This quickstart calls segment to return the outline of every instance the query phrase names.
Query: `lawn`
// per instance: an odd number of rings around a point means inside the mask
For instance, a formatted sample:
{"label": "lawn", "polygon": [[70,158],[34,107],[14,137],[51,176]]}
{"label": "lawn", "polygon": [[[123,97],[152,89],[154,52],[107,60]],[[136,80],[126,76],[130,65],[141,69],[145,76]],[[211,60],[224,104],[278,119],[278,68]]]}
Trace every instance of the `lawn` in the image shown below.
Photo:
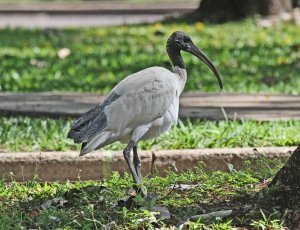
{"label": "lawn", "polygon": [[[294,146],[299,144],[300,136],[299,130],[300,128],[300,121],[291,120],[289,121],[263,122],[259,121],[201,121],[195,122],[185,121],[173,126],[169,132],[155,139],[140,142],[139,148],[144,149],[190,149],[199,148],[252,147],[279,146]],[[72,140],[66,138],[71,124],[72,120],[57,119],[57,120],[42,118],[30,118],[26,117],[12,118],[1,117],[0,120],[0,151],[46,151],[79,150],[81,145],[75,145]],[[113,150],[121,150],[126,146],[117,142],[105,148]]]}
{"label": "lawn", "polygon": [[[130,74],[145,68],[158,65],[171,68],[165,49],[166,40],[173,31],[182,30],[190,34],[196,44],[206,52],[219,69],[224,82],[224,92],[261,92],[299,94],[300,90],[299,66],[300,50],[300,30],[295,24],[282,23],[270,28],[256,27],[254,20],[249,19],[241,22],[216,25],[197,23],[181,23],[177,24],[167,23],[159,23],[146,25],[67,29],[0,29],[0,91],[24,92],[39,91],[61,91],[106,93],[122,79]],[[218,91],[218,84],[210,69],[196,58],[188,54],[183,54],[188,73],[188,79],[185,91],[198,90],[206,92]],[[67,56],[61,55],[65,47],[71,53]]]}
{"label": "lawn", "polygon": [[[0,91],[6,92],[58,91],[107,93],[122,79],[130,74],[150,66],[158,65],[171,68],[165,49],[166,38],[175,30],[182,30],[190,34],[196,44],[207,53],[221,73],[224,84],[224,92],[256,92],[300,94],[300,80],[299,76],[300,64],[300,29],[293,24],[281,23],[271,28],[257,27],[252,19],[239,22],[216,25],[197,23],[160,23],[145,25],[94,28],[56,29],[0,29]],[[231,172],[205,172],[200,165],[192,171],[179,174],[170,173],[164,178],[154,175],[145,179],[145,184],[150,194],[156,194],[149,202],[143,202],[138,196],[136,201],[139,206],[130,210],[114,206],[131,186],[132,181],[130,176],[120,177],[116,172],[111,177],[101,181],[79,181],[62,183],[58,182],[39,182],[38,174],[35,180],[23,183],[0,181],[0,229],[100,229],[109,225],[113,229],[135,229],[139,227],[146,229],[177,229],[185,220],[191,229],[231,229],[235,227],[280,229],[282,224],[276,212],[265,212],[251,206],[259,189],[264,188],[283,163],[260,158],[256,171],[245,166],[245,170],[237,171],[231,168]],[[169,132],[153,140],[140,142],[139,149],[166,149],[232,147],[294,146],[299,144],[300,136],[300,122],[295,120],[267,122],[251,121],[199,121],[191,122],[187,120],[173,126]],[[18,117],[0,117],[0,151],[52,151],[79,150],[80,146],[66,138],[72,119],[57,119]],[[191,91],[215,92],[219,90],[216,80],[208,67],[189,54],[183,54],[188,73],[188,81],[184,90]],[[232,208],[234,214],[228,218],[215,220],[212,224],[199,219],[188,222],[187,218],[194,215]],[[163,219],[150,209],[157,204],[168,208],[171,214],[171,219]],[[120,151],[125,145],[116,143],[106,148]],[[244,215],[241,207],[252,207],[254,212]]]}
{"label": "lawn", "polygon": [[[233,169],[229,172],[222,172],[218,171],[210,172],[204,171],[200,165],[192,171],[180,174],[170,173],[164,178],[154,175],[150,178],[145,178],[144,183],[148,189],[148,193],[152,194],[152,198],[146,201],[136,198],[137,206],[130,210],[116,206],[119,200],[124,197],[131,185],[131,176],[120,177],[116,172],[107,180],[97,181],[81,181],[61,183],[57,182],[49,183],[40,183],[38,177],[33,181],[22,183],[10,183],[0,182],[0,229],[102,229],[109,226],[113,229],[175,229],[189,225],[191,229],[208,229],[229,230],[235,227],[243,227],[259,229],[263,227],[270,227],[265,229],[279,229],[282,224],[276,210],[270,212],[262,211],[253,206],[256,194],[261,188],[265,188],[266,184],[282,164],[281,162],[271,162],[261,158],[258,162],[258,170],[249,170],[237,171]],[[229,217],[224,219],[214,219],[209,222],[199,218],[188,221],[188,217],[219,210],[233,210],[233,214]],[[171,215],[170,219],[160,218],[158,214],[150,209],[157,205],[168,208]],[[254,210],[246,215],[242,211],[246,207]]]}

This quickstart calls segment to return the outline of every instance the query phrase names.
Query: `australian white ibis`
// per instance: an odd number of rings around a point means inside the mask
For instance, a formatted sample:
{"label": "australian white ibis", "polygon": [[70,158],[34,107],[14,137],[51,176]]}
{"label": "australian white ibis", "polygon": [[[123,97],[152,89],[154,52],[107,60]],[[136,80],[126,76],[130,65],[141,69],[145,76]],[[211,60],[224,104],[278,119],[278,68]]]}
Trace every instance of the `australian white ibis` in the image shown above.
{"label": "australian white ibis", "polygon": [[[189,36],[183,32],[177,31],[172,34],[167,41],[166,49],[173,65],[173,73],[165,68],[155,66],[142,70],[127,77],[117,84],[112,90],[103,103],[94,107],[74,122],[68,134],[69,138],[73,139],[75,143],[82,143],[80,154],[81,156],[117,141],[128,143],[123,152],[124,156],[134,181],[137,185],[142,183],[141,164],[137,152],[137,145],[139,141],[156,137],[165,132],[171,127],[172,123],[176,123],[178,119],[179,105],[179,97],[183,90],[187,79],[187,75],[182,57],[180,53],[181,50],[193,54],[209,66],[216,76],[220,87],[222,89],[222,82],[218,72],[214,65],[204,53],[198,48],[194,44]],[[130,159],[130,154],[133,149],[133,163]],[[145,195],[145,191],[141,190],[142,195]]]}

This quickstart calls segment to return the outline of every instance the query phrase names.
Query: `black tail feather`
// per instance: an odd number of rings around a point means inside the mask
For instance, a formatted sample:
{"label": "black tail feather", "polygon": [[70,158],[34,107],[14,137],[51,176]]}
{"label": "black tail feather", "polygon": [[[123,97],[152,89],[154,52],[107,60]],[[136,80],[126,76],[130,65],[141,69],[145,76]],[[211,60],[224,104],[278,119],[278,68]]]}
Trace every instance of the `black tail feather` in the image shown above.
{"label": "black tail feather", "polygon": [[81,146],[81,150],[79,151],[82,151],[85,146],[86,146],[88,142],[83,142]]}

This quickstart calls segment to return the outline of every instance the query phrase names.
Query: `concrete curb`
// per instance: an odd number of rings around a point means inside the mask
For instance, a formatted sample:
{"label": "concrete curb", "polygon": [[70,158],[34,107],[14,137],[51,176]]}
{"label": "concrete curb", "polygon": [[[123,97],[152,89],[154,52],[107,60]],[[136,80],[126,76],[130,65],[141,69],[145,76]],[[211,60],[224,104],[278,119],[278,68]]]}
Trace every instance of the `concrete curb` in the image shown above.
{"label": "concrete curb", "polygon": [[[78,152],[72,151],[67,152],[45,152],[37,153],[29,152],[7,153],[0,153],[0,178],[8,180],[25,181],[32,180],[36,174],[43,181],[57,181],[76,180],[79,178],[82,180],[97,180],[109,177],[113,171],[117,171],[122,175],[128,171],[121,151],[97,151],[79,158]],[[201,163],[203,163],[206,170],[217,170],[228,171],[228,164],[232,164],[235,169],[242,169],[244,160],[248,160],[253,163],[258,157],[263,156],[271,159],[276,158],[287,159],[297,147],[265,147],[256,149],[250,148],[234,148],[212,149],[194,149],[172,150],[148,151],[141,151],[139,153],[142,163],[142,172],[144,176],[150,175],[154,171],[164,176],[167,169],[179,172],[190,170]]]}

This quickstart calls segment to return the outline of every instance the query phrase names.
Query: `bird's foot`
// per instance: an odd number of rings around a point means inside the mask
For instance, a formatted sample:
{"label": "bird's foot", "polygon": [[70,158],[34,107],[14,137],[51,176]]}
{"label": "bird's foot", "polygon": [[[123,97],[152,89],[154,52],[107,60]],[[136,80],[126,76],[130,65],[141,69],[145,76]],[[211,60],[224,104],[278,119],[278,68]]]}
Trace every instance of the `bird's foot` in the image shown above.
{"label": "bird's foot", "polygon": [[141,184],[136,184],[131,188],[129,189],[128,194],[129,195],[135,196],[140,195],[141,195],[142,199],[143,198],[147,196],[147,191],[146,187]]}
{"label": "bird's foot", "polygon": [[131,188],[130,189],[125,197],[118,201],[117,206],[121,207],[125,207],[129,209],[135,206],[136,207],[140,208],[141,207],[141,203],[147,196],[147,191],[145,187],[141,185],[139,189],[137,186],[134,186]]}
{"label": "bird's foot", "polygon": [[134,188],[136,191],[136,195],[140,194],[142,197],[142,198],[147,197],[147,190],[145,186],[141,185],[138,187]]}
{"label": "bird's foot", "polygon": [[122,208],[123,207],[127,207],[125,208],[129,209],[133,208],[135,204],[134,200],[135,196],[128,196],[124,197],[121,199],[117,201],[117,206]]}
{"label": "bird's foot", "polygon": [[166,219],[169,219],[171,214],[170,213],[168,209],[168,208],[161,206],[157,205],[156,202],[157,198],[157,194],[153,193],[144,196],[143,197],[141,192],[139,193],[134,189],[136,188],[131,188],[129,191],[129,195],[119,200],[117,206],[120,207],[125,207],[128,209],[136,208],[141,209],[147,209],[147,210],[159,213],[159,216]]}

